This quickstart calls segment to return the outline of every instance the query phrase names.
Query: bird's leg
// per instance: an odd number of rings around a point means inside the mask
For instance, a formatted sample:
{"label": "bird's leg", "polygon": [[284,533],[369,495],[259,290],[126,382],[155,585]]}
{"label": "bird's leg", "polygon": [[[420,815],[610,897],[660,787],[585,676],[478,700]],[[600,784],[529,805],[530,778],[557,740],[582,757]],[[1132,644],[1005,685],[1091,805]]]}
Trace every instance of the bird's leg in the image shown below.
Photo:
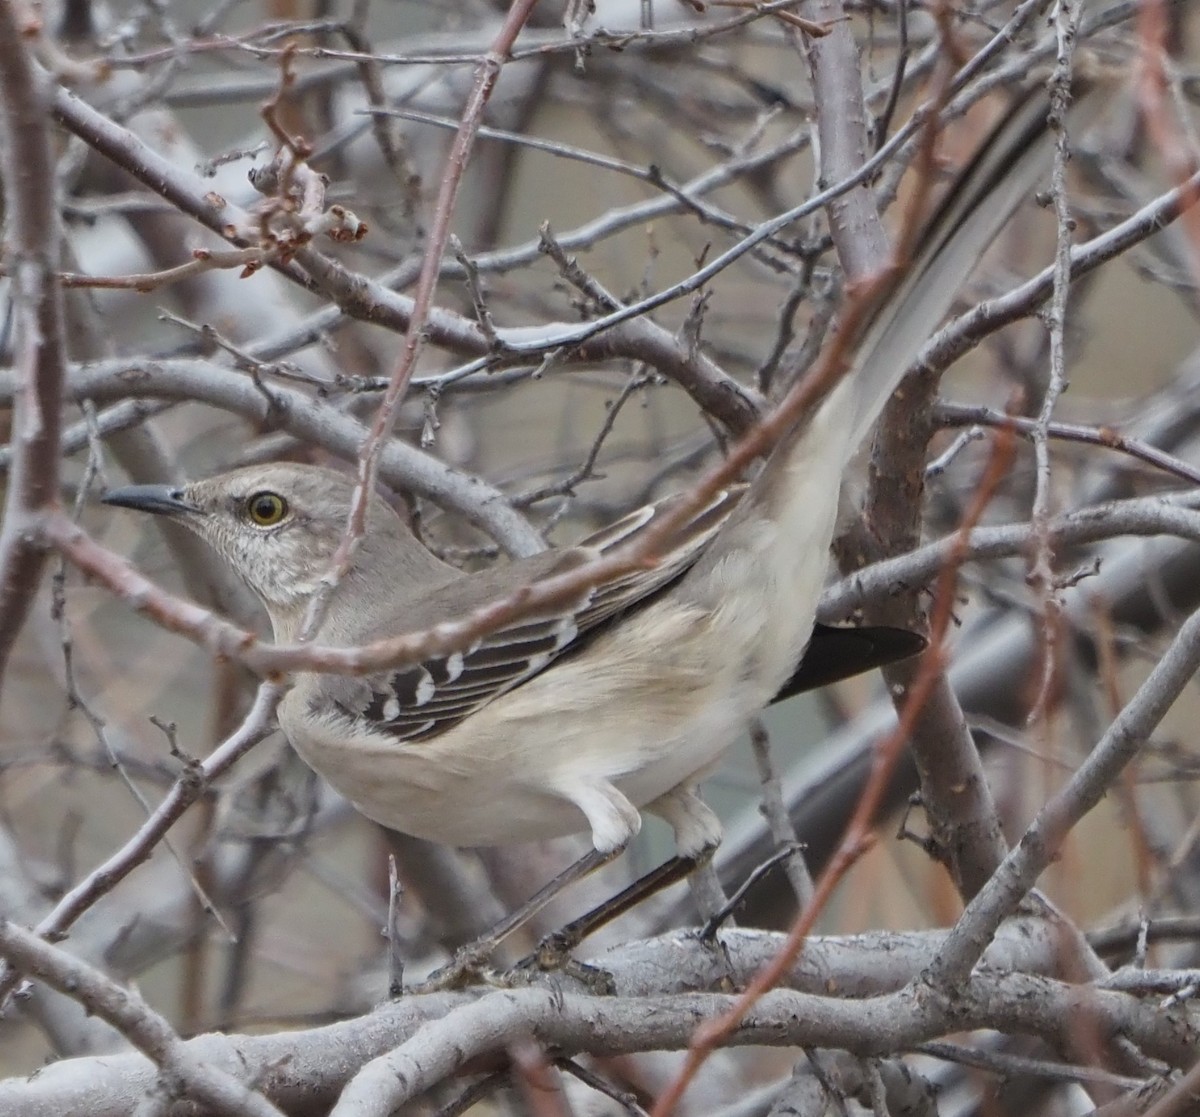
{"label": "bird's leg", "polygon": [[674,832],[677,849],[681,856],[690,856],[696,871],[686,875],[693,898],[703,919],[710,920],[725,907],[728,902],[712,863],[712,855],[722,839],[722,829],[719,819],[700,797],[695,782],[674,788],[646,807],[670,824]]}
{"label": "bird's leg", "polygon": [[[607,901],[543,939],[536,951],[518,963],[518,968],[527,969],[535,965],[542,969],[561,968],[571,953],[584,939],[665,888],[690,877],[696,869],[709,864],[721,838],[721,826],[716,816],[700,799],[693,785],[681,785],[647,805],[645,809],[667,820],[673,828],[679,854],[644,875]],[[702,904],[702,914],[711,918],[713,911],[703,911],[704,903],[698,895],[697,902]],[[721,902],[713,904],[713,910],[719,910],[725,901],[722,894]]]}
{"label": "bird's leg", "polygon": [[613,860],[623,850],[617,849],[604,852],[593,849],[565,869],[520,906],[501,920],[482,936],[458,949],[450,962],[437,970],[417,987],[418,991],[442,990],[459,987],[480,976],[492,953],[510,935],[534,917],[566,888]]}
{"label": "bird's leg", "polygon": [[699,858],[677,855],[643,875],[614,896],[542,939],[535,951],[518,962],[517,969],[528,969],[535,966],[541,969],[563,968],[571,953],[583,940],[659,892],[686,878],[700,863]]}
{"label": "bird's leg", "polygon": [[611,861],[623,851],[641,827],[641,816],[631,802],[609,781],[592,778],[586,781],[562,780],[558,789],[561,795],[576,805],[589,823],[592,831],[593,849],[562,872],[481,938],[459,949],[451,963],[432,974],[423,987],[444,988],[463,984],[467,979],[478,976],[491,954],[504,939],[535,916],[566,888]]}

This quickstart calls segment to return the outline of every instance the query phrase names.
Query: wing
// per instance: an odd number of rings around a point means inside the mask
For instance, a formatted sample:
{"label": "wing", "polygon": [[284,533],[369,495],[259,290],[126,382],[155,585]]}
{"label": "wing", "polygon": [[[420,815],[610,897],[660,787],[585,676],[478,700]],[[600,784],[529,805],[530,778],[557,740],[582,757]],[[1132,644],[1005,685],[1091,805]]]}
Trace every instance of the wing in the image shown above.
{"label": "wing", "polygon": [[[530,616],[487,635],[465,650],[382,675],[358,679],[327,676],[314,690],[310,702],[317,707],[332,701],[349,719],[368,721],[373,728],[404,740],[418,740],[442,733],[504,693],[535,676],[560,657],[574,651],[613,618],[644,605],[691,566],[739,502],[744,486],[722,490],[678,531],[674,544],[655,566],[640,567],[601,584],[568,605]],[[635,511],[571,547],[451,581],[420,601],[406,603],[396,616],[377,623],[367,638],[430,627],[449,616],[462,616],[522,585],[529,585],[603,555],[636,538],[675,507],[682,497],[674,496]]]}

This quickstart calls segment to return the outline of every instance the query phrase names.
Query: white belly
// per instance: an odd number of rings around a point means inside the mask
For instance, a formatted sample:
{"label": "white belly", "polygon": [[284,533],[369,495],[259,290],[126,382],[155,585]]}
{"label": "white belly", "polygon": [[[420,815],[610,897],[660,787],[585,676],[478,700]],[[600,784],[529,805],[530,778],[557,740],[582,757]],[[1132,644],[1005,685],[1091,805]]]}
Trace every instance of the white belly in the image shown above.
{"label": "white belly", "polygon": [[[639,809],[714,764],[746,723],[749,695],[739,702],[729,689],[713,687],[713,664],[701,664],[681,651],[687,634],[673,631],[675,654],[661,650],[649,661],[614,654],[609,672],[597,673],[586,656],[561,662],[441,735],[409,744],[359,726],[348,728],[345,719],[301,720],[302,691],[293,691],[280,707],[280,724],[303,758],[369,817],[392,828],[444,844],[464,846],[507,844],[588,831],[586,816],[565,795],[565,789],[587,780],[607,780]],[[635,705],[643,715],[630,716]]]}
{"label": "white belly", "polygon": [[[588,831],[589,822],[572,800],[573,788],[606,780],[639,809],[671,790],[705,775],[789,676],[811,631],[812,609],[797,609],[790,638],[764,637],[756,610],[727,605],[709,613],[694,605],[653,605],[577,657],[565,659],[441,735],[409,744],[333,717],[317,723],[299,718],[303,692],[294,691],[280,708],[280,724],[304,759],[369,817],[392,828],[444,844],[466,846],[514,843]],[[720,569],[713,577],[747,573],[735,562],[736,570]],[[720,628],[720,639],[710,639],[713,624]]]}
{"label": "white belly", "polygon": [[615,787],[637,809],[706,773],[791,675],[809,638],[826,568],[844,452],[829,414],[845,400],[830,399],[807,439],[780,467],[783,492],[754,515],[726,526],[715,547],[666,597],[621,620],[577,656],[565,658],[441,735],[409,744],[333,717],[316,723],[299,717],[306,704],[302,682],[280,706],[280,724],[302,756],[368,816],[394,829],[446,844],[463,846],[504,844],[586,831],[590,823],[578,805],[596,788]]}

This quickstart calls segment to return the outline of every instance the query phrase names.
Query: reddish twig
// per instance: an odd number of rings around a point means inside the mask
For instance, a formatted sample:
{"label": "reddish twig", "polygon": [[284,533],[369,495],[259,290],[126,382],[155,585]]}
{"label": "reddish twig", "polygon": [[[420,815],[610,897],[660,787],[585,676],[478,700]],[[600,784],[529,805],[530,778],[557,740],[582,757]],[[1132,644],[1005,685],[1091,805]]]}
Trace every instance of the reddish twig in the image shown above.
{"label": "reddish twig", "polygon": [[1200,281],[1200,211],[1193,207],[1200,198],[1200,188],[1193,179],[1198,170],[1196,154],[1189,149],[1178,128],[1172,126],[1166,104],[1167,78],[1165,62],[1169,29],[1167,10],[1163,0],[1143,0],[1138,6],[1135,27],[1138,45],[1135,73],[1137,94],[1151,140],[1177,186],[1186,191],[1182,221],[1189,247],[1194,282]]}
{"label": "reddish twig", "polygon": [[513,0],[497,36],[476,70],[472,89],[445,165],[414,296],[413,307],[399,359],[377,409],[375,419],[360,453],[358,484],[345,535],[333,559],[331,573],[336,580],[349,568],[355,546],[364,531],[368,496],[374,488],[379,450],[392,431],[396,410],[404,396],[425,341],[425,330],[450,233],[450,226],[462,180],[487,103],[517,36],[535,7],[537,0]]}

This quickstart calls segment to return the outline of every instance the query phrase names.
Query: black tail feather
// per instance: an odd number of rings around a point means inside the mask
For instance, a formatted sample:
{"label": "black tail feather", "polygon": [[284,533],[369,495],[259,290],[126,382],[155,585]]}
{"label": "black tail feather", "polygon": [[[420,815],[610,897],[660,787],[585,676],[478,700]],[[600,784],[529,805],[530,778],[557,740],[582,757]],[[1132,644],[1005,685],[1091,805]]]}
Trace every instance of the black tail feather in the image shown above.
{"label": "black tail feather", "polygon": [[777,702],[800,693],[816,689],[919,654],[928,643],[920,634],[897,628],[884,626],[849,628],[839,628],[816,624],[809,644],[798,667],[773,700]]}

